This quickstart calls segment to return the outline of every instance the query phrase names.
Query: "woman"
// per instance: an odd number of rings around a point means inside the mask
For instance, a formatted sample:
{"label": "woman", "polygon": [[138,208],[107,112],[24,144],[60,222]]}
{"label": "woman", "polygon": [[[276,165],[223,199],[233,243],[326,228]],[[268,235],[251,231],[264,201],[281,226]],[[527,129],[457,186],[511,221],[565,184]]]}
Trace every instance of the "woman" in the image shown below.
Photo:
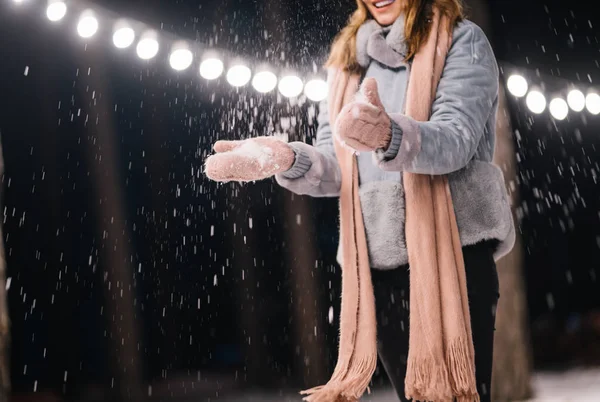
{"label": "woman", "polygon": [[495,261],[510,251],[514,242],[514,225],[501,171],[492,164],[498,96],[498,67],[490,45],[481,29],[464,18],[460,0],[357,0],[357,9],[333,43],[328,63],[329,97],[320,106],[316,146],[295,142],[288,144],[267,136],[241,141],[218,141],[214,147],[216,154],[206,160],[206,175],[217,181],[252,181],[274,176],[279,184],[295,193],[321,197],[340,197],[340,244],[337,261],[342,265],[342,301],[338,363],[329,383],[306,392],[308,401],[354,401],[360,398],[368,386],[378,355],[400,400],[463,401],[490,401],[491,377],[495,308],[499,294]]}

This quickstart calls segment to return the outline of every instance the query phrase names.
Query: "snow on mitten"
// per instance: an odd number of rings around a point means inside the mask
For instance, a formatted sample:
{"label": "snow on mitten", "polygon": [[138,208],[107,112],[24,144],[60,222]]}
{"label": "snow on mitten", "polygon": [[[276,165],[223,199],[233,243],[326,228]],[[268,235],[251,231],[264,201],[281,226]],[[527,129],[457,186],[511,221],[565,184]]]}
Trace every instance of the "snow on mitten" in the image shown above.
{"label": "snow on mitten", "polygon": [[343,107],[338,116],[335,123],[335,134],[342,143],[359,152],[366,152],[373,151],[377,149],[387,149],[390,143],[392,134],[391,129],[391,121],[379,97],[377,87],[377,81],[373,78],[366,78],[354,100]]}
{"label": "snow on mitten", "polygon": [[210,180],[226,182],[231,181],[246,182],[264,179],[291,168],[295,160],[295,153],[287,143],[272,137],[257,137],[249,139],[236,141],[217,141],[214,145],[215,154],[208,157],[205,163],[205,173]]}

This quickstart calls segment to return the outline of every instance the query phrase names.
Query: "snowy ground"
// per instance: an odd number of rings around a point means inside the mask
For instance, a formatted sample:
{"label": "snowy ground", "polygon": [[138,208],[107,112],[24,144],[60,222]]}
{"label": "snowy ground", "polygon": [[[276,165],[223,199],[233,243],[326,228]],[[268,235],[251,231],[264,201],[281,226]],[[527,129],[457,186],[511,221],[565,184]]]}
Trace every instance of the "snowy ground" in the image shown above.
{"label": "snowy ground", "polygon": [[[593,370],[579,370],[562,373],[540,373],[535,375],[533,383],[536,397],[530,400],[521,402],[600,402],[600,369]],[[286,394],[284,395],[257,395],[248,395],[238,399],[231,399],[231,402],[296,402],[301,400],[298,396]],[[372,394],[363,398],[360,402],[393,402],[397,401],[394,392],[387,390],[374,390]],[[215,401],[219,401],[218,397]]]}
{"label": "snowy ground", "polygon": [[576,370],[565,373],[553,373],[537,374],[534,380],[534,388],[536,392],[535,398],[528,402],[600,402],[600,369],[595,370]]}

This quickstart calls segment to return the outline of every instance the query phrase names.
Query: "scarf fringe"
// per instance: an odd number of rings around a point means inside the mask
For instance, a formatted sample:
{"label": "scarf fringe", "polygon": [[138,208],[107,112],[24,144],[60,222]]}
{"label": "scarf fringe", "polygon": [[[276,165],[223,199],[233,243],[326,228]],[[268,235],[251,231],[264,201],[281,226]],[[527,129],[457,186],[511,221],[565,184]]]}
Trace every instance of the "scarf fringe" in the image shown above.
{"label": "scarf fringe", "polygon": [[469,395],[465,395],[456,397],[456,402],[479,402],[480,400],[479,394],[477,393]]}
{"label": "scarf fringe", "polygon": [[476,387],[475,378],[475,369],[472,363],[473,359],[468,348],[468,342],[463,339],[456,339],[451,342],[447,351],[446,362],[447,366],[452,374],[450,379],[453,394],[457,397],[459,402],[464,398],[464,402],[479,402],[480,398]]}
{"label": "scarf fringe", "polygon": [[453,401],[455,397],[457,402],[480,402],[480,397],[476,389],[474,368],[470,363],[472,361],[467,345],[463,339],[455,339],[448,348],[445,364],[434,363],[432,359],[422,360],[418,363],[412,363],[411,359],[407,368],[406,389],[406,398],[416,401],[429,401],[433,399],[437,401]]}
{"label": "scarf fringe", "polygon": [[344,379],[341,380],[334,374],[327,384],[319,386],[300,392],[303,395],[308,395],[302,399],[307,402],[351,402],[358,401],[369,387],[368,387],[377,365],[377,352],[366,355],[359,360],[353,358],[351,366],[347,371]]}
{"label": "scarf fringe", "polygon": [[432,400],[439,401],[452,401],[453,396],[449,378],[449,373],[445,362],[436,362],[432,357],[414,362],[413,359],[409,359],[405,381],[405,395],[408,400],[412,399],[416,401],[428,401]]}

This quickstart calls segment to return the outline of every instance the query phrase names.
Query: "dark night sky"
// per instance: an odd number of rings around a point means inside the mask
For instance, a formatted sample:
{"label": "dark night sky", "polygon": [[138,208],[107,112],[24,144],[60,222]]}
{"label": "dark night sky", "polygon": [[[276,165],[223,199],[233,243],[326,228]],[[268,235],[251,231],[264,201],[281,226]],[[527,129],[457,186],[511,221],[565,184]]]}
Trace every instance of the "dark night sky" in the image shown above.
{"label": "dark night sky", "polygon": [[[5,0],[0,6],[1,91],[0,126],[6,164],[4,226],[10,283],[9,298],[13,328],[13,377],[16,390],[55,388],[76,392],[77,385],[89,382],[106,383],[118,372],[135,367],[123,359],[135,348],[142,361],[139,375],[149,381],[181,373],[239,371],[239,384],[273,383],[291,385],[297,380],[299,339],[316,345],[331,365],[337,332],[336,323],[327,321],[329,307],[339,308],[339,269],[333,264],[337,237],[336,201],[293,197],[269,181],[248,186],[210,184],[200,173],[202,163],[216,138],[242,138],[285,128],[281,124],[294,115],[290,138],[311,140],[314,135],[314,107],[310,104],[290,105],[269,95],[259,97],[251,90],[232,91],[224,80],[206,83],[190,71],[178,74],[167,66],[165,51],[148,64],[128,53],[118,52],[109,43],[109,31],[102,31],[87,46],[74,35],[73,15],[54,27],[43,18],[43,7],[32,4],[16,9]],[[596,182],[599,171],[600,116],[572,115],[568,121],[555,123],[546,114],[533,118],[522,101],[510,100],[510,110],[517,135],[523,220],[520,225],[524,238],[529,306],[532,320],[549,313],[561,316],[600,307],[597,282],[600,239],[600,204]],[[167,33],[204,44],[212,41],[233,52],[282,67],[297,67],[306,72],[323,61],[329,42],[344,21],[352,2],[226,1],[105,0],[93,3],[119,15],[133,17]],[[526,69],[524,74],[551,92],[580,81],[586,88],[600,82],[598,31],[600,24],[593,1],[499,1],[490,2],[492,39],[500,63]],[[309,299],[294,270],[309,271],[319,285],[315,299]],[[317,316],[309,315],[303,306],[318,304]]]}

